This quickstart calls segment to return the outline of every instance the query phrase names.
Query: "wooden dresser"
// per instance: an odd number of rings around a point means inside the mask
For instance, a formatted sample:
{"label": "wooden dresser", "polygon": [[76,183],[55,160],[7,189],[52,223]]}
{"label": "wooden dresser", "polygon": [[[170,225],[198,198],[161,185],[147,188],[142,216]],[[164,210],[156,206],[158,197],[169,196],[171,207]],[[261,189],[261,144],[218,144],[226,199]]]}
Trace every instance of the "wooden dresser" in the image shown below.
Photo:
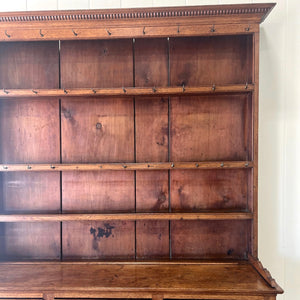
{"label": "wooden dresser", "polygon": [[275,4],[235,5],[112,10],[1,13],[0,18],[0,128],[1,132],[0,265],[0,298],[53,300],[82,298],[105,299],[196,299],[275,300],[277,294],[283,292],[257,258],[258,104],[259,26]]}

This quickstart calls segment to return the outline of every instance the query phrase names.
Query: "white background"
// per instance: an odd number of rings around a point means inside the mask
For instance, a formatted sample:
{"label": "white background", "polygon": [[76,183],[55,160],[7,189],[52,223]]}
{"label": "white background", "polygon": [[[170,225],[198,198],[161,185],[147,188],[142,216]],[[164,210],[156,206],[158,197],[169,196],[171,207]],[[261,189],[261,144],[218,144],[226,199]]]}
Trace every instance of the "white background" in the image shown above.
{"label": "white background", "polygon": [[[299,30],[300,14],[300,0],[277,0],[277,5],[266,20],[261,26],[260,51],[260,107],[259,152],[259,256],[265,267],[269,269],[276,280],[285,290],[285,294],[277,298],[281,300],[300,300],[300,157],[300,34]],[[220,4],[266,2],[275,2],[266,0],[237,0],[233,1],[217,0],[113,0],[106,1],[101,0],[0,0],[0,11],[75,9],[113,8],[128,7]]]}

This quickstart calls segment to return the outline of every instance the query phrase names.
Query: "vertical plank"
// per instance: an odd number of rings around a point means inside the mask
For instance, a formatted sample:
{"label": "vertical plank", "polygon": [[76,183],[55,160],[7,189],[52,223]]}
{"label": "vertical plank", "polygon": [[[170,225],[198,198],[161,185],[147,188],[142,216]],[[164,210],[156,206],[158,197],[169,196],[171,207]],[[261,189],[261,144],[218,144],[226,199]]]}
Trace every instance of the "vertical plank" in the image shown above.
{"label": "vertical plank", "polygon": [[170,38],[170,79],[171,85],[178,85],[193,86],[209,84],[234,84],[252,82],[251,68],[249,68],[249,62],[251,59],[251,40],[251,36],[243,35],[245,36],[238,35],[234,36],[195,37],[177,38]]}
{"label": "vertical plank", "polygon": [[138,99],[135,104],[136,137],[136,162],[164,162],[168,161],[168,102],[167,98],[150,98],[144,99]]}
{"label": "vertical plank", "polygon": [[135,49],[135,86],[139,87],[160,86],[168,86],[168,71],[169,67],[168,56],[168,40],[165,38],[161,39],[136,39],[134,47]]}
{"label": "vertical plank", "polygon": [[172,211],[179,211],[192,212],[204,210],[210,210],[227,209],[239,211],[247,209],[247,189],[249,170],[172,170],[171,175],[171,203]]}
{"label": "vertical plank", "polygon": [[259,99],[258,101],[259,95],[259,33],[254,33],[253,38],[253,46],[254,58],[252,67],[254,76],[255,90],[252,96],[252,107],[253,115],[252,119],[253,127],[253,161],[254,165],[253,170],[253,211],[254,215],[253,220],[253,224],[251,236],[251,242],[250,240],[252,255],[257,258],[258,252],[258,189],[257,191],[258,185],[258,128],[259,106]]}
{"label": "vertical plank", "polygon": [[134,173],[133,171],[107,171],[103,172],[65,172],[62,176],[62,210],[66,213],[85,213],[134,212],[135,208]]}
{"label": "vertical plank", "polygon": [[62,100],[61,118],[62,136],[62,161],[66,163],[79,162],[134,162],[134,122],[133,117],[134,113],[132,99],[119,99],[115,98],[103,99],[87,99],[78,100],[66,99]]}
{"label": "vertical plank", "polygon": [[3,223],[4,227],[0,239],[1,244],[6,246],[0,248],[0,258],[8,260],[28,260],[60,259],[60,226],[59,222],[55,223],[41,223]]}
{"label": "vertical plank", "polygon": [[171,134],[170,149],[170,159],[174,161],[189,161],[230,160],[245,160],[248,156],[247,142],[245,146],[245,114],[245,107],[247,98],[247,94],[234,94],[230,95],[180,97],[175,97],[171,98],[170,117],[171,126],[170,130]]}
{"label": "vertical plank", "polygon": [[50,88],[59,88],[59,49],[57,41],[53,42],[50,42],[18,42],[0,43],[0,63],[1,67],[0,72],[0,84],[1,88],[11,88],[15,89],[20,88],[31,88],[35,89]]}
{"label": "vertical plank", "polygon": [[2,195],[1,199],[2,213],[58,213],[60,210],[60,178],[59,173],[45,172],[36,172],[32,173],[24,172],[14,172],[10,173],[2,173]]}
{"label": "vertical plank", "polygon": [[[169,130],[168,121],[168,98],[152,98],[137,99],[135,103],[136,151],[136,162],[148,162],[152,161],[163,162],[168,161],[168,150],[169,146],[168,135]],[[168,39],[136,39],[135,44],[135,86],[147,87],[148,86],[168,86],[169,76],[169,64],[168,43]],[[148,171],[150,172],[136,171],[136,212],[160,212],[167,211],[169,206],[168,177],[168,171]],[[139,259],[167,258],[169,254],[169,221],[136,221],[136,257]]]}
{"label": "vertical plank", "polygon": [[250,222],[246,221],[234,220],[208,221],[196,220],[198,221],[171,221],[172,257],[177,258],[203,259],[210,258],[233,258],[238,259],[245,258],[247,251],[248,253],[249,229]]}
{"label": "vertical plank", "polygon": [[116,40],[106,40],[84,41],[61,41],[61,84],[63,88],[95,88],[133,86],[133,67],[132,40],[128,39],[120,39]]}
{"label": "vertical plank", "polygon": [[63,258],[67,259],[133,259],[135,256],[135,223],[131,221],[116,221],[112,222],[66,222],[62,224],[63,238],[62,245],[63,243]]}

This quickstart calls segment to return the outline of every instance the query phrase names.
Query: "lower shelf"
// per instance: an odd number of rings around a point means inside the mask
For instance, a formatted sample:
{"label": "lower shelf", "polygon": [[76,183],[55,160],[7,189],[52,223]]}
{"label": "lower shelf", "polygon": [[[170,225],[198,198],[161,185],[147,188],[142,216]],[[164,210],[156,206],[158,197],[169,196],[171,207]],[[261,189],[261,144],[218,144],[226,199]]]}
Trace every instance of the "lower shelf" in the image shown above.
{"label": "lower shelf", "polygon": [[140,298],[171,299],[179,298],[194,299],[275,299],[276,294],[284,292],[278,285],[272,287],[263,275],[264,269],[250,261],[233,261],[227,262],[223,261],[167,262],[51,262],[29,263],[0,263],[0,298],[34,298],[38,299],[71,298]]}

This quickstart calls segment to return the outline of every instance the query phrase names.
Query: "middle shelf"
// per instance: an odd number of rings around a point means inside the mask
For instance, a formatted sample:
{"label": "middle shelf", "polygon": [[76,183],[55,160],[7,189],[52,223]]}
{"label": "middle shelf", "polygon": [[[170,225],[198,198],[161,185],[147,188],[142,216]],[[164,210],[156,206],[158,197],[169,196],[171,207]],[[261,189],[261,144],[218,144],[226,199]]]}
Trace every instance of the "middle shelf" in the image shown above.
{"label": "middle shelf", "polygon": [[88,171],[111,170],[158,170],[181,169],[220,169],[253,168],[253,161],[204,161],[198,162],[157,162],[135,163],[81,163],[77,164],[75,163],[71,163],[63,164],[65,163],[43,164],[0,164],[0,172],[19,171]]}
{"label": "middle shelf", "polygon": [[116,220],[125,221],[150,220],[249,220],[253,219],[253,213],[249,212],[224,212],[212,212],[190,213],[144,213],[100,214],[10,214],[4,214],[0,215],[0,222],[45,222],[54,222],[77,221],[112,221]]}

